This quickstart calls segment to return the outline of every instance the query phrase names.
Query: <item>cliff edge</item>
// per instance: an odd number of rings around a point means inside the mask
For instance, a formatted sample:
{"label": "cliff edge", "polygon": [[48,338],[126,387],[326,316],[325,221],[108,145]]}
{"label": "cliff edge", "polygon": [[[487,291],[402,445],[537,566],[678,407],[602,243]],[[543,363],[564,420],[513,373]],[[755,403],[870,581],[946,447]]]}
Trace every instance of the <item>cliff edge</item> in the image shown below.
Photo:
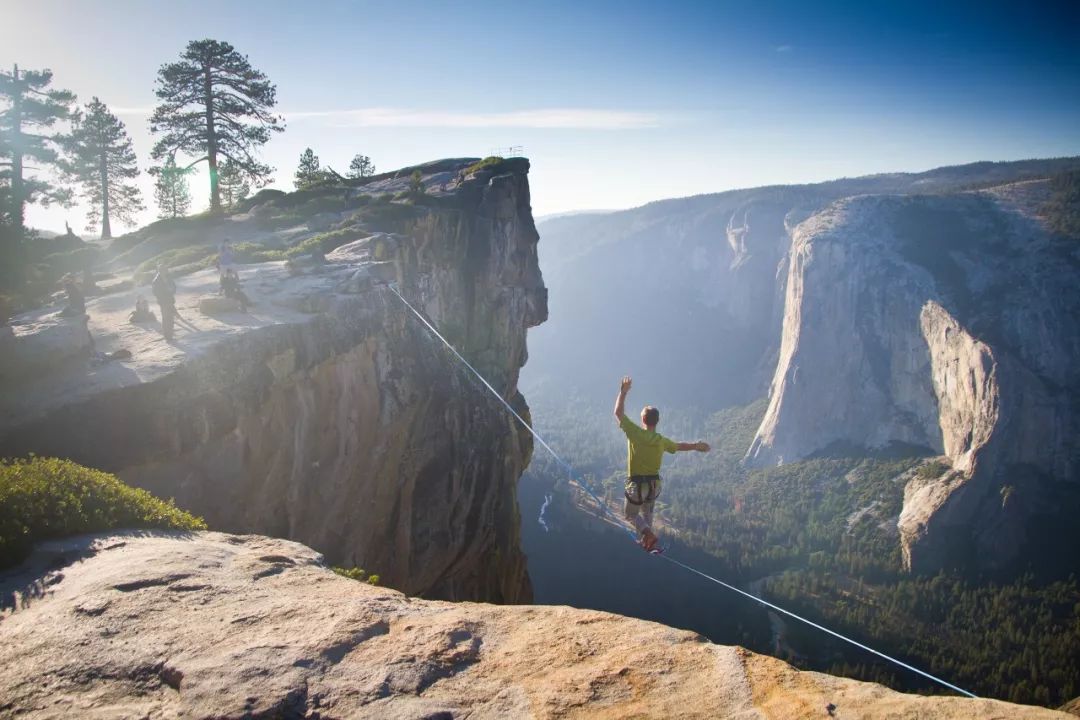
{"label": "cliff edge", "polygon": [[335,575],[323,566],[320,554],[290,541],[215,533],[119,533],[42,544],[27,563],[0,579],[6,609],[0,624],[0,714],[32,718],[89,717],[306,717],[483,719],[488,718],[826,718],[829,703],[838,718],[1014,718],[1070,718],[1056,711],[989,700],[905,695],[877,685],[795,670],[785,663],[738,648],[713,645],[694,633],[600,612],[560,607],[521,607],[423,601]]}
{"label": "cliff edge", "polygon": [[[248,312],[219,308],[218,275],[212,267],[177,278],[177,341],[168,344],[156,327],[127,322],[138,288],[105,293],[86,304],[89,320],[60,318],[52,308],[17,319],[0,355],[0,456],[53,455],[107,471],[205,518],[216,529],[287,537],[313,546],[336,565],[360,566],[407,592],[445,599],[529,602],[531,591],[519,542],[516,485],[531,456],[532,440],[410,313],[388,286],[389,282],[426,314],[519,412],[528,412],[515,383],[526,356],[526,330],[546,319],[546,290],[539,270],[527,175],[529,161],[518,159],[485,165],[466,158],[419,166],[423,193],[410,190],[410,171],[382,175],[359,186],[326,187],[267,199],[231,216],[159,225],[115,262],[137,262],[178,243],[203,243],[210,254],[224,236],[268,252],[278,243],[355,238],[320,257],[239,265],[245,291],[254,303]],[[334,208],[311,216],[302,208]],[[121,349],[131,356],[109,360]]]}

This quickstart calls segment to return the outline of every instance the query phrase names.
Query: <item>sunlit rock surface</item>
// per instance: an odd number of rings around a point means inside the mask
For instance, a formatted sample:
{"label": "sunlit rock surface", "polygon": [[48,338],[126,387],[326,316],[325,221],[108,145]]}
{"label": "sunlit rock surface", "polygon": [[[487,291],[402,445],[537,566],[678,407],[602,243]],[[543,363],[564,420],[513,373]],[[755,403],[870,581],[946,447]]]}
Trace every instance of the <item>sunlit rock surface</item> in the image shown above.
{"label": "sunlit rock surface", "polygon": [[1030,181],[983,191],[931,196],[860,196],[839,201],[794,228],[779,362],[770,391],[769,408],[747,457],[755,463],[795,461],[839,443],[874,448],[901,442],[930,449],[945,456],[952,467],[936,478],[918,478],[908,487],[899,523],[906,562],[913,568],[932,571],[952,562],[998,565],[1014,558],[1035,517],[1055,511],[1070,478],[1077,478],[1079,371],[1073,360],[1080,351],[1080,299],[1075,292],[1080,263],[1075,251],[1048,235],[1037,214],[1048,198],[1046,181]]}
{"label": "sunlit rock surface", "polygon": [[8,608],[0,621],[0,714],[29,718],[138,717],[242,718],[246,717],[467,718],[471,720],[515,718],[824,718],[831,703],[839,718],[998,719],[1066,718],[1061,712],[989,700],[905,695],[877,685],[792,669],[788,664],[735,647],[713,645],[694,633],[606,613],[561,607],[523,607],[419,600],[332,574],[318,554],[300,544],[263,537],[220,534],[131,533],[79,538],[44,544],[22,568],[0,579]]}
{"label": "sunlit rock surface", "polygon": [[[532,597],[519,545],[515,485],[530,456],[533,441],[408,311],[386,283],[394,282],[522,414],[528,411],[515,383],[526,358],[525,329],[546,319],[546,293],[538,265],[525,160],[513,160],[495,170],[463,174],[470,161],[446,161],[423,168],[432,208],[407,208],[411,220],[391,234],[372,224],[367,236],[329,254],[325,264],[304,265],[298,274],[280,262],[240,267],[245,291],[255,303],[249,312],[199,312],[200,299],[217,296],[217,272],[211,268],[178,279],[177,341],[167,344],[156,327],[129,324],[135,291],[108,295],[88,302],[89,328],[99,353],[128,349],[131,360],[109,362],[100,356],[75,359],[59,368],[4,383],[0,409],[0,455],[56,455],[111,472],[206,518],[212,528],[293,538],[320,550],[333,564],[364,567],[400,589],[439,598],[520,602]],[[197,230],[203,237],[259,238],[257,209]],[[408,174],[344,192],[395,193],[408,185]],[[24,323],[43,322],[44,312],[18,319]]]}

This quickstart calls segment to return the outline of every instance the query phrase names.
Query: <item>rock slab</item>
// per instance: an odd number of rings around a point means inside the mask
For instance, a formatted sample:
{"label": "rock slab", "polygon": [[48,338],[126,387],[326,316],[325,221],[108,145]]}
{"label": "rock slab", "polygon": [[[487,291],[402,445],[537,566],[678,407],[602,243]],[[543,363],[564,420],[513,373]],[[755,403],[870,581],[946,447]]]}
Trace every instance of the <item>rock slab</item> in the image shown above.
{"label": "rock slab", "polygon": [[443,718],[782,718],[825,717],[826,704],[836,704],[838,717],[852,718],[1065,718],[1061,712],[994,701],[906,695],[875,685],[796,670],[782,662],[737,648],[713,645],[694,633],[605,613],[562,607],[499,606],[422,600],[334,575],[315,551],[296,543],[259,536],[132,532],[74,538],[42,545],[25,565],[0,579],[6,609],[0,620],[0,716],[26,718]]}

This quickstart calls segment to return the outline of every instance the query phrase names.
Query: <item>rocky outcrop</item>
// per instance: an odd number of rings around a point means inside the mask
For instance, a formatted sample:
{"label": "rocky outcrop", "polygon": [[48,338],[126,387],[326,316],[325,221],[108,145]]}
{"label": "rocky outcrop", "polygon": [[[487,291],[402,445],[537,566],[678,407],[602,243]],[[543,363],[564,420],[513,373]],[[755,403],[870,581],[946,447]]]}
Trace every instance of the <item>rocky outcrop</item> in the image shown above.
{"label": "rocky outcrop", "polygon": [[[525,329],[546,319],[546,294],[536,257],[537,236],[531,216],[526,161],[521,160],[465,175],[469,161],[447,161],[426,176],[426,205],[386,204],[384,214],[396,218],[395,233],[367,224],[368,236],[330,253],[324,266],[268,263],[242,268],[245,290],[255,303],[251,313],[198,313],[199,299],[216,293],[216,271],[205,271],[181,278],[178,299],[181,317],[176,344],[168,346],[155,330],[127,324],[130,297],[104,297],[89,304],[90,328],[101,351],[120,346],[133,352],[126,363],[77,363],[18,387],[5,387],[0,424],[0,455],[53,454],[109,471],[206,518],[212,528],[293,538],[315,547],[336,565],[361,566],[406,592],[439,598],[523,602],[532,596],[519,546],[515,486],[531,455],[531,438],[410,314],[386,283],[393,282],[523,414],[528,411],[515,383],[526,358]],[[386,177],[364,189],[382,195],[409,181]],[[231,217],[224,221],[235,236],[258,221]]]}
{"label": "rocky outcrop", "polygon": [[320,555],[299,544],[262,537],[218,534],[129,533],[46,543],[21,569],[0,579],[6,610],[0,622],[0,714],[16,717],[144,717],[237,718],[248,717],[451,718],[823,718],[830,703],[842,718],[1065,718],[1055,711],[988,700],[904,695],[877,685],[796,670],[781,661],[733,647],[715,646],[694,633],[606,613],[561,607],[517,607],[423,601],[335,575],[324,567]]}
{"label": "rocky outcrop", "polygon": [[865,196],[841,200],[794,229],[779,363],[770,391],[770,405],[747,458],[762,463],[798,460],[839,442],[877,449],[897,442],[924,447],[947,458],[949,467],[937,477],[918,477],[907,489],[899,525],[908,566],[931,571],[953,562],[1006,565],[1020,550],[1033,517],[1053,511],[1059,486],[1075,478],[1078,377],[1068,360],[1080,349],[1080,303],[1069,289],[1077,274],[1077,260],[1062,250],[1032,216],[1045,198],[1045,182],[984,192],[925,197]]}
{"label": "rocky outcrop", "polygon": [[52,368],[74,358],[88,357],[93,349],[93,341],[88,329],[85,317],[62,317],[57,315],[40,318],[37,322],[10,326],[0,326],[0,382],[17,382],[27,376],[39,373],[44,369]]}
{"label": "rocky outcrop", "polygon": [[[880,236],[877,221],[880,198],[844,200],[796,227],[790,257],[779,362],[769,394],[769,408],[747,457],[761,464],[798,460],[841,440],[873,448],[895,440],[937,448],[942,444],[936,425],[936,408],[927,367],[929,359],[921,336],[891,330],[909,325],[917,317],[932,280],[925,273],[912,275],[898,272],[895,261],[886,254],[889,238]],[[909,283],[922,287],[910,293],[898,291]]]}

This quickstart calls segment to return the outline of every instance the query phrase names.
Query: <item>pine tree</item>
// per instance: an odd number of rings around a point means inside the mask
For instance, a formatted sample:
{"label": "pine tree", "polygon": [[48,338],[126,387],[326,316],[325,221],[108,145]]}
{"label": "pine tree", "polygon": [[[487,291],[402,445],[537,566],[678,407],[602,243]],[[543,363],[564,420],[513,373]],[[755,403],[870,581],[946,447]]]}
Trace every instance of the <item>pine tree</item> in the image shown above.
{"label": "pine tree", "polygon": [[132,181],[139,174],[133,145],[123,123],[95,96],[81,112],[77,110],[73,116],[71,132],[61,140],[67,156],[62,166],[64,174],[83,188],[82,197],[90,206],[87,216],[87,228],[94,231],[100,221],[102,239],[112,238],[111,222],[114,217],[127,224],[133,224],[136,214],[144,209],[139,188]]}
{"label": "pine tree", "polygon": [[294,177],[294,184],[297,191],[310,187],[326,178],[325,172],[321,168],[320,161],[309,146],[302,154],[296,171]]}
{"label": "pine tree", "polygon": [[187,178],[190,170],[176,166],[174,157],[170,156],[163,166],[153,168],[149,171],[156,176],[155,185],[155,201],[158,206],[160,218],[173,218],[185,216],[189,212],[191,201]]}
{"label": "pine tree", "polygon": [[160,101],[151,118],[151,132],[164,134],[154,147],[153,158],[158,159],[181,152],[198,157],[191,165],[207,160],[209,166],[211,187],[210,208],[212,212],[221,212],[219,164],[226,159],[255,186],[262,186],[268,182],[272,168],[255,160],[254,152],[269,140],[271,133],[284,131],[284,119],[271,113],[276,103],[276,88],[263,73],[252,68],[246,56],[241,55],[228,43],[208,39],[189,43],[179,62],[164,65],[159,69],[156,94]]}
{"label": "pine tree", "polygon": [[[4,201],[0,213],[0,224],[8,226],[0,235],[0,267],[9,280],[22,262],[21,246],[24,234],[25,204],[34,202],[49,203],[53,201],[67,202],[71,194],[56,187],[39,176],[28,176],[27,170],[39,170],[48,165],[56,165],[59,160],[56,137],[46,133],[58,121],[67,119],[76,95],[64,90],[49,89],[52,79],[51,70],[21,71],[16,64],[11,73],[0,71],[0,102],[5,106],[0,112],[0,201]],[[25,165],[28,159],[35,165]]]}
{"label": "pine tree", "polygon": [[249,196],[251,188],[246,176],[233,162],[224,162],[219,168],[219,180],[222,203],[225,209],[230,209],[237,203]]}
{"label": "pine tree", "polygon": [[376,168],[369,157],[361,154],[355,155],[350,164],[348,174],[350,178],[356,179],[374,176]]}
{"label": "pine tree", "polygon": [[425,191],[422,173],[418,169],[413,171],[410,177],[410,192],[415,195],[422,195]]}

